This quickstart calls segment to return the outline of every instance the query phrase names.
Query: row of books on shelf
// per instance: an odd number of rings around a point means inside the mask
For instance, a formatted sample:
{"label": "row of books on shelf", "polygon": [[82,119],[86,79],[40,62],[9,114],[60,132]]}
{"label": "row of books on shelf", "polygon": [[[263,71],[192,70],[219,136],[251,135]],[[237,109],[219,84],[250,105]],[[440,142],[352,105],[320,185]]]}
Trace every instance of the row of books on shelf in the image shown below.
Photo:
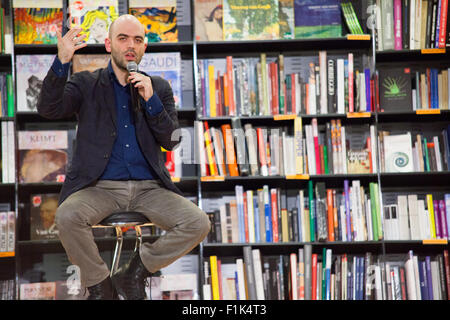
{"label": "row of books on shelf", "polygon": [[450,169],[450,124],[439,133],[436,132],[428,134],[418,133],[411,131],[404,131],[404,133],[399,133],[395,134],[392,130],[378,130],[378,140],[380,147],[380,160],[381,172],[438,172],[445,171]]}
{"label": "row of books on shelf", "polygon": [[321,253],[312,252],[312,247],[308,244],[287,255],[262,255],[259,249],[253,249],[249,246],[244,246],[242,257],[230,260],[213,255],[204,261],[204,277],[206,281],[202,288],[205,300],[448,300],[450,296],[450,278],[448,249],[439,254],[419,255],[410,250],[407,254],[388,254],[384,256],[367,252],[363,254],[335,254],[332,249],[323,248]]}
{"label": "row of books on shelf", "polygon": [[242,124],[240,118],[233,117],[230,124],[226,123],[219,126],[210,126],[207,120],[194,122],[199,155],[200,171],[202,177],[211,176],[257,176],[341,174],[362,174],[378,172],[377,157],[377,138],[380,148],[381,172],[437,172],[449,170],[450,160],[450,147],[449,143],[450,125],[440,131],[427,132],[427,134],[397,129],[392,130],[388,125],[384,130],[379,130],[376,138],[375,125],[342,125],[340,118],[319,126],[316,118],[312,118],[311,124],[303,125],[301,117],[295,117],[293,130],[287,126],[279,127],[254,126],[250,123]]}
{"label": "row of books on shelf", "polygon": [[14,121],[1,121],[1,154],[0,163],[2,171],[1,180],[2,183],[15,183],[15,140]]}
{"label": "row of books on shelf", "polygon": [[376,14],[376,43],[378,51],[389,50],[396,50],[434,48],[445,48],[450,46],[450,36],[448,33],[450,23],[448,19],[448,0],[376,0],[377,9]]}
{"label": "row of books on shelf", "polygon": [[197,112],[201,115],[206,117],[227,116],[273,115],[292,114],[319,114],[375,111],[374,90],[374,83],[371,79],[370,69],[363,67],[359,61],[355,61],[354,53],[350,53],[338,56],[332,55],[327,55],[327,51],[319,51],[319,56],[285,56],[281,54],[276,57],[268,57],[266,53],[261,53],[260,58],[239,58],[228,56],[226,58],[198,59]]}
{"label": "row of books on shelf", "polygon": [[8,280],[4,280],[0,281],[0,300],[14,300],[15,292],[15,283],[14,279],[10,279]]}
{"label": "row of books on shelf", "polygon": [[225,58],[199,59],[197,65],[198,72],[197,95],[197,112],[204,117],[229,116],[282,115],[289,114],[341,114],[357,112],[386,112],[411,111],[425,109],[449,109],[449,69],[426,68],[422,70],[408,68],[392,68],[380,67],[373,78],[370,68],[361,66],[364,62],[364,58],[356,58],[352,52],[342,56],[327,55],[327,51],[320,51],[318,56],[305,57],[285,56],[281,54],[276,57],[269,57],[263,52],[259,58],[236,58],[229,55]]}
{"label": "row of books on shelf", "polygon": [[[44,79],[52,65],[56,56],[52,54],[42,54],[38,55],[20,55],[16,56],[16,64],[17,84],[16,88],[17,100],[17,112],[37,112],[37,103]],[[151,76],[160,76],[169,81],[174,95],[175,107],[179,109],[183,107],[181,75],[182,65],[180,52],[165,52],[161,53],[145,53],[139,65],[139,70]],[[73,58],[72,67],[73,73],[84,71],[93,71],[99,68],[106,68],[110,59],[110,54],[103,54],[99,55],[93,54],[75,54]]]}
{"label": "row of books on shelf", "polygon": [[[244,190],[242,185],[235,186],[235,196],[225,196],[221,198],[203,199],[204,209],[209,215],[211,220],[211,231],[207,238],[209,242],[224,243],[280,243],[284,242],[345,241],[377,241],[383,239],[383,220],[381,212],[379,185],[371,182],[365,189],[358,180],[349,181],[345,179],[342,190],[326,187],[325,183],[319,182],[315,184],[309,180],[307,190],[283,190],[279,188],[270,188],[267,184],[256,190]],[[215,207],[209,208],[210,201],[215,201]]]}
{"label": "row of books on shelf", "polygon": [[307,190],[284,190],[280,188],[271,188],[267,185],[255,190],[245,190],[239,184],[235,188],[235,194],[202,199],[203,208],[211,219],[211,230],[207,237],[208,243],[266,243],[334,241],[350,242],[357,241],[449,239],[450,221],[450,194],[441,195],[425,194],[390,194],[389,199],[385,193],[382,197],[377,183],[369,183],[368,187],[362,186],[359,180],[344,181],[342,189],[329,188],[322,182],[314,183],[309,181]]}

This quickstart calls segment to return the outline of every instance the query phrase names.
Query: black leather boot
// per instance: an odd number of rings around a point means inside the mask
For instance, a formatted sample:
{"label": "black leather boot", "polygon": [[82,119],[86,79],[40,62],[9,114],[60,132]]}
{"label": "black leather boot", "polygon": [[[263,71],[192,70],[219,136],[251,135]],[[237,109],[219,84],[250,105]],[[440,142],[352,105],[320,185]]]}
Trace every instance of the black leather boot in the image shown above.
{"label": "black leather boot", "polygon": [[116,291],[113,286],[111,278],[108,276],[106,279],[99,283],[93,286],[88,287],[89,295],[87,300],[118,300],[118,296]]}
{"label": "black leather boot", "polygon": [[145,289],[145,281],[151,274],[146,268],[142,262],[138,252],[134,251],[128,263],[121,267],[119,269],[113,276],[112,279],[113,283],[118,294],[122,296],[126,300],[145,300],[146,296]]}

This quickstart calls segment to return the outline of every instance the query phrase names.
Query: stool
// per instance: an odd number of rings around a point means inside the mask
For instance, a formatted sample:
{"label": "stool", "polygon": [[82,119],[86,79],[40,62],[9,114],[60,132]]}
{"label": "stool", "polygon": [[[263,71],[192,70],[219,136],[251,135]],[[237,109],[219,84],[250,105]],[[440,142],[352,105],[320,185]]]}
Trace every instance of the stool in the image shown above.
{"label": "stool", "polygon": [[148,226],[153,226],[154,224],[148,220],[149,219],[139,212],[127,211],[123,212],[117,212],[112,214],[104,219],[96,225],[93,226],[93,228],[115,228],[116,236],[116,245],[110,274],[111,278],[118,268],[121,252],[122,251],[123,235],[122,228],[127,227],[135,227],[136,236],[135,251],[138,250],[142,243],[142,234],[141,227]]}

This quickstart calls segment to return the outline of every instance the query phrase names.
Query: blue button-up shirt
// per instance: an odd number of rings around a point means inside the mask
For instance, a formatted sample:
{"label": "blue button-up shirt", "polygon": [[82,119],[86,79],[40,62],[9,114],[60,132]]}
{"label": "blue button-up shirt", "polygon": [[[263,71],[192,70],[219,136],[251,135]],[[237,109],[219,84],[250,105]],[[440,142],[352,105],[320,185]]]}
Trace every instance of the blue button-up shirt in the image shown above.
{"label": "blue button-up shirt", "polygon": [[[117,119],[117,135],[108,164],[100,179],[109,180],[150,180],[155,176],[154,172],[146,160],[141,150],[136,137],[133,114],[131,106],[130,84],[122,86],[118,81],[112,68],[111,61],[107,66],[110,73],[110,78],[113,84],[115,95]],[[155,116],[163,110],[163,104],[155,92],[152,97],[145,103],[145,109],[151,116]],[[57,57],[52,66],[53,71],[60,77],[67,76],[69,67],[69,63],[63,65]]]}

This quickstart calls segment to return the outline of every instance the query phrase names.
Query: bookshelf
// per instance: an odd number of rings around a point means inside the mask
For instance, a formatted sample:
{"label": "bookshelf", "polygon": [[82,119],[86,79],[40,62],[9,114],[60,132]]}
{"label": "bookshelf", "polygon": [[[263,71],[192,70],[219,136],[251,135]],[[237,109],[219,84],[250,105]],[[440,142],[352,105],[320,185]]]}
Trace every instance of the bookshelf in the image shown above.
{"label": "bookshelf", "polygon": [[[325,50],[329,56],[341,56],[353,52],[356,63],[370,69],[371,74],[381,66],[401,65],[422,67],[428,65],[450,67],[447,50],[395,50],[377,51],[374,34],[359,36],[354,35],[323,39],[261,40],[247,41],[197,41],[193,36],[195,27],[193,13],[191,8],[190,37],[175,43],[151,43],[146,52],[180,52],[182,59],[192,61],[193,73],[193,105],[184,106],[178,111],[181,127],[193,126],[195,121],[206,122],[213,127],[231,123],[233,116],[203,116],[196,108],[195,92],[198,86],[199,73],[196,67],[198,60],[224,58],[229,55],[240,58],[257,57],[263,52],[275,59],[280,53],[287,57],[318,57],[318,51]],[[326,188],[343,190],[344,180],[358,180],[368,193],[370,183],[377,183],[381,191],[382,205],[384,194],[408,192],[442,194],[450,192],[450,171],[391,173],[381,171],[379,158],[377,168],[373,173],[349,174],[323,174],[251,176],[237,176],[203,177],[198,169],[196,176],[185,176],[174,180],[177,186],[188,195],[196,197],[200,207],[204,209],[208,198],[234,195],[236,185],[243,186],[243,190],[256,190],[266,185],[283,190],[305,190],[305,196],[309,181],[314,183],[325,183]],[[435,255],[449,249],[447,241],[437,239],[427,240],[382,240],[373,241],[293,241],[220,243],[205,241],[192,251],[199,255],[199,294],[203,298],[202,286],[206,283],[204,264],[214,255],[229,262],[243,257],[243,248],[249,246],[253,249],[259,249],[262,256],[290,255],[309,244],[312,248],[312,252],[321,256],[323,249],[333,249],[333,254],[364,255],[369,252],[382,260],[391,254],[406,255],[409,249],[420,255]],[[0,183],[0,202],[9,202],[16,215],[16,250],[14,255],[0,255],[0,279],[15,279],[15,298],[19,298],[19,286],[24,273],[28,271],[32,273],[42,254],[64,252],[59,240],[30,240],[29,199],[32,193],[59,193],[62,183],[19,183],[16,176],[15,183]],[[322,129],[331,119],[340,119],[345,126],[373,125],[377,134],[385,125],[405,124],[412,126],[418,124],[432,127],[436,123],[449,124],[450,110],[421,112],[392,111],[380,112],[376,109],[371,112],[308,114],[300,114],[304,125],[310,125],[314,118]],[[15,56],[27,54],[57,54],[56,45],[14,45],[12,54],[0,54],[0,66],[15,74]],[[256,127],[286,127],[292,131],[294,124],[293,116],[261,115],[239,116],[242,126],[248,123]],[[0,122],[9,120],[14,122],[16,132],[23,129],[25,124],[45,122],[61,122],[44,119],[34,112],[18,112],[12,117],[0,118]],[[100,250],[109,258],[114,246],[114,237],[106,236],[96,239]],[[80,54],[104,54],[104,45],[90,45],[80,50]],[[131,249],[135,241],[130,238],[125,238],[124,249]],[[155,236],[144,236],[145,241],[154,241]],[[126,1],[119,1],[126,9]],[[194,8],[195,0],[188,3]],[[75,122],[75,118],[63,121]]]}

